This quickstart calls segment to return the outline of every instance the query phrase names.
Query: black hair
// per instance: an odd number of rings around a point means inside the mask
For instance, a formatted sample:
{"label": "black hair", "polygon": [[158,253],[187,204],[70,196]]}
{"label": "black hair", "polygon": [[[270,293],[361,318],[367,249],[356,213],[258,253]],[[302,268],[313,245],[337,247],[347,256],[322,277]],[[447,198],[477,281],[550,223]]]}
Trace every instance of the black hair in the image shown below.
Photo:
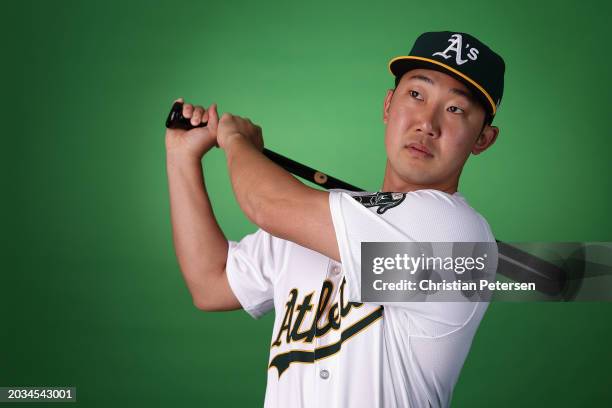
{"label": "black hair", "polygon": [[[493,119],[491,113],[490,113],[487,105],[485,105],[483,101],[479,98],[474,98],[477,102],[483,109],[485,113],[483,124],[483,125],[479,133],[479,135],[481,134],[484,129],[486,125],[491,125]],[[395,79],[395,83],[394,92],[397,87],[398,86],[402,76],[396,76]]]}

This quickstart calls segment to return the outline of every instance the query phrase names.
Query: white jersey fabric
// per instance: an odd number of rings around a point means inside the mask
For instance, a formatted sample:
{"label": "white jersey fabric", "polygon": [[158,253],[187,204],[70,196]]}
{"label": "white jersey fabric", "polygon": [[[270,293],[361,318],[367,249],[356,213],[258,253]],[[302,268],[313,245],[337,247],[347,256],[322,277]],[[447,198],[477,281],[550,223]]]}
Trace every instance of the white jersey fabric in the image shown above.
{"label": "white jersey fabric", "polygon": [[265,404],[266,408],[423,407],[449,407],[453,389],[471,345],[474,334],[488,306],[488,302],[415,302],[379,304],[360,303],[360,242],[496,242],[487,221],[471,207],[460,193],[449,194],[436,190],[422,190],[406,193],[395,193],[392,200],[380,200],[384,193],[357,193],[333,188],[330,192],[329,202],[342,263],[289,241],[277,238],[260,229],[237,242],[230,240],[226,269],[230,285],[243,308],[256,319],[274,308],[275,320],[271,343]]}

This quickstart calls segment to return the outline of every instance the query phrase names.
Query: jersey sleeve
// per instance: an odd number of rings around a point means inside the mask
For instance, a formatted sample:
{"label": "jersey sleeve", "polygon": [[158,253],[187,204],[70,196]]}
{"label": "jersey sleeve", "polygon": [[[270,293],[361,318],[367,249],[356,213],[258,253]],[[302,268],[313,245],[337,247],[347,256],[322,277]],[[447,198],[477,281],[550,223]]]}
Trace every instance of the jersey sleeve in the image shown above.
{"label": "jersey sleeve", "polygon": [[[395,200],[388,201],[381,206],[375,205],[375,200],[364,199],[351,193],[339,190],[331,190],[329,197],[330,209],[340,254],[342,268],[346,281],[348,301],[361,302],[361,242],[496,242],[486,220],[471,207],[458,195],[452,195],[436,190],[419,190],[407,193],[399,193]],[[384,305],[386,312],[391,312],[388,308],[401,309],[394,311],[404,313],[409,310],[414,324],[419,324],[415,319],[425,323],[427,334],[436,334],[447,333],[465,324],[474,312],[475,302],[372,302]]]}
{"label": "jersey sleeve", "polygon": [[233,292],[246,312],[256,319],[260,318],[274,307],[274,285],[276,281],[282,259],[286,250],[287,242],[271,235],[264,230],[258,229],[257,231],[246,236],[238,242],[229,240],[229,245],[226,264],[226,272],[229,284]]}

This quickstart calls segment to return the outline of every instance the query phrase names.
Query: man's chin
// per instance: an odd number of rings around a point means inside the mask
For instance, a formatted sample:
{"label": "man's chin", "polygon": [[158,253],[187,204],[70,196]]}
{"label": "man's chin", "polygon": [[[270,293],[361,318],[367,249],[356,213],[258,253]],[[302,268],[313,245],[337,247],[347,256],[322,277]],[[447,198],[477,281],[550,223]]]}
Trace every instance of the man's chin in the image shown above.
{"label": "man's chin", "polygon": [[423,189],[432,187],[440,184],[440,180],[427,174],[419,173],[421,174],[414,174],[414,171],[410,172],[406,172],[400,175],[400,179],[405,183],[417,186],[422,186]]}

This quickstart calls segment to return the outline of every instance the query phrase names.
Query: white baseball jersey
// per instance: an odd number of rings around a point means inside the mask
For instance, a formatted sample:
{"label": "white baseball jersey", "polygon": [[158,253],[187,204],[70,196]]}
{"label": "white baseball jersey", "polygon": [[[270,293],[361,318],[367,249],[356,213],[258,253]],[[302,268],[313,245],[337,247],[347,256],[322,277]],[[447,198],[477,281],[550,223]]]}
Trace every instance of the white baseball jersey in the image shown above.
{"label": "white baseball jersey", "polygon": [[277,238],[260,229],[237,242],[230,240],[226,269],[230,285],[244,309],[256,319],[274,308],[275,319],[271,342],[265,403],[266,408],[423,407],[447,407],[450,403],[453,389],[470,347],[475,332],[488,306],[487,302],[413,302],[380,304],[360,303],[360,242],[496,242],[487,221],[471,207],[460,193],[450,194],[435,190],[422,190],[406,193],[357,193],[335,189],[330,191],[329,202],[342,263],[289,241]]}

